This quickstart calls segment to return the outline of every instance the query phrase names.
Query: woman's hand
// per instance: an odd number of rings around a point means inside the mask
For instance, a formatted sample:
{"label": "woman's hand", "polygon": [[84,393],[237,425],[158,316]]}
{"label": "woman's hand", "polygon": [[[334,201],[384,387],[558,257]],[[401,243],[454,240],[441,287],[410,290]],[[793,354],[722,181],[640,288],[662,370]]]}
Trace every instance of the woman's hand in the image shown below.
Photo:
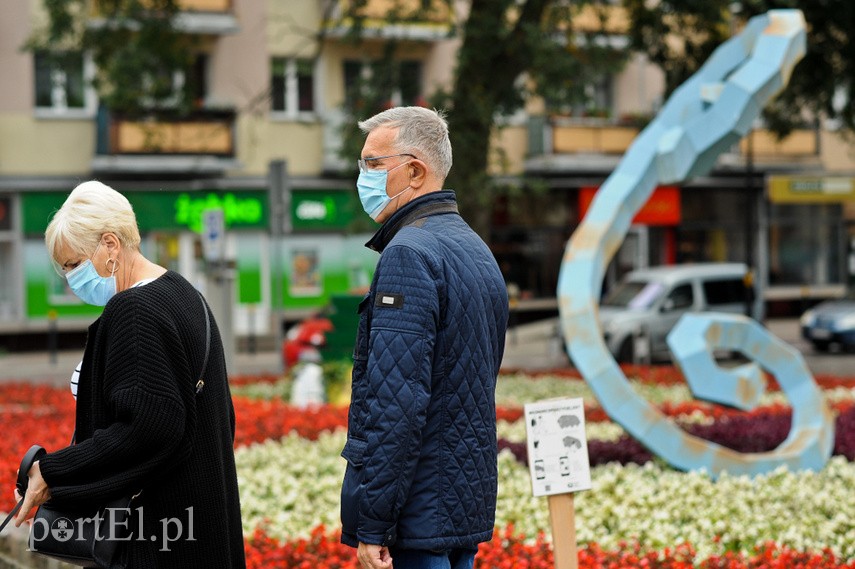
{"label": "woman's hand", "polygon": [[[15,519],[15,526],[18,527],[25,521],[30,518],[30,511],[48,501],[50,497],[50,491],[41,474],[40,469],[39,461],[35,461],[28,474],[29,481],[23,504]],[[20,500],[20,496],[16,489],[16,495]]]}

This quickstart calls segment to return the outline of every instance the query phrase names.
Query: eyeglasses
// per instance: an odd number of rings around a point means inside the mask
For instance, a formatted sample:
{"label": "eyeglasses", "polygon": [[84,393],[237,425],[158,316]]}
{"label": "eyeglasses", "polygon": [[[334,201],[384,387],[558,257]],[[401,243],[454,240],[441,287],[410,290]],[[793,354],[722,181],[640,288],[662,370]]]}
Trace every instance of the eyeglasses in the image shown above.
{"label": "eyeglasses", "polygon": [[418,158],[414,155],[409,153],[402,153],[398,154],[384,156],[361,158],[357,160],[358,167],[361,172],[367,172],[375,169],[380,165],[375,163],[381,159],[392,158],[390,157],[408,156],[414,158]]}

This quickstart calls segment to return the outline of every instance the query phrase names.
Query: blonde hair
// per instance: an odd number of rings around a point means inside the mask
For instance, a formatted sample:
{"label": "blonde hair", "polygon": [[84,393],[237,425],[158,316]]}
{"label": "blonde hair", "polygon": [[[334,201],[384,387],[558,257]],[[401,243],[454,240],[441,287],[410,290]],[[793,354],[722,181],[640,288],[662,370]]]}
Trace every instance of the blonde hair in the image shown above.
{"label": "blonde hair", "polygon": [[59,262],[58,256],[63,248],[67,246],[75,252],[89,256],[93,255],[104,233],[114,233],[124,248],[138,251],[140,243],[140,235],[133,209],[127,198],[112,188],[98,181],[87,181],[74,188],[62,206],[54,215],[45,232],[45,241],[47,249],[54,261]]}

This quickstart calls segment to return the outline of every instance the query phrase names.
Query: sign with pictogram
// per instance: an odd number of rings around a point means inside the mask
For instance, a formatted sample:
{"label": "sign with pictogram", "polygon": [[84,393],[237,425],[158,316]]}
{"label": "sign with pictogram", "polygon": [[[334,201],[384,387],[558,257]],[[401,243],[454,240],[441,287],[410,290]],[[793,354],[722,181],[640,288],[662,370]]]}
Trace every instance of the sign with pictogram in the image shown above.
{"label": "sign with pictogram", "polygon": [[206,261],[213,262],[221,261],[224,257],[225,237],[225,230],[224,211],[221,209],[207,209],[202,212],[202,239],[203,253]]}
{"label": "sign with pictogram", "polygon": [[546,496],[591,489],[590,468],[585,434],[584,407],[582,398],[550,400],[524,404],[527,433],[528,455],[534,496]]}

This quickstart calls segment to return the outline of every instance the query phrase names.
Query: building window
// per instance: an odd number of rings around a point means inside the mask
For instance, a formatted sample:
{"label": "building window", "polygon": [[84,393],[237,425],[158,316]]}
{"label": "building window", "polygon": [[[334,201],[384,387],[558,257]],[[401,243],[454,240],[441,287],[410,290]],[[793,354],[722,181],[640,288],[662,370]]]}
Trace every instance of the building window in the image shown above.
{"label": "building window", "polygon": [[154,73],[147,73],[142,76],[142,91],[148,94],[140,97],[140,105],[144,108],[149,109],[172,110],[177,109],[185,103],[192,109],[201,109],[205,107],[208,96],[208,78],[209,56],[203,52],[193,56],[188,66],[184,69],[164,70]]}
{"label": "building window", "polygon": [[[417,105],[422,102],[423,80],[423,62],[416,60],[406,60],[394,63],[391,71],[387,69],[385,74],[381,68],[382,62],[346,60],[343,67],[346,104],[352,108],[361,100],[378,97],[385,98],[391,106],[408,106]],[[386,80],[379,79],[386,76]]]}
{"label": "building window", "polygon": [[401,61],[399,69],[399,78],[396,95],[398,98],[397,104],[408,106],[417,105],[422,94],[422,64],[420,61],[412,60],[410,61]]}
{"label": "building window", "polygon": [[361,99],[361,95],[363,88],[363,84],[367,81],[370,70],[368,66],[363,64],[363,62],[354,60],[345,60],[343,64],[345,99],[347,107],[355,107],[356,102]]}
{"label": "building window", "polygon": [[281,113],[290,117],[294,117],[304,113],[313,113],[315,109],[315,82],[314,61],[307,59],[273,58],[271,69],[271,84],[272,112]]}
{"label": "building window", "polygon": [[48,111],[52,114],[61,114],[94,111],[94,92],[88,84],[91,63],[79,52],[41,52],[34,53],[35,77],[35,106],[37,110]]}

